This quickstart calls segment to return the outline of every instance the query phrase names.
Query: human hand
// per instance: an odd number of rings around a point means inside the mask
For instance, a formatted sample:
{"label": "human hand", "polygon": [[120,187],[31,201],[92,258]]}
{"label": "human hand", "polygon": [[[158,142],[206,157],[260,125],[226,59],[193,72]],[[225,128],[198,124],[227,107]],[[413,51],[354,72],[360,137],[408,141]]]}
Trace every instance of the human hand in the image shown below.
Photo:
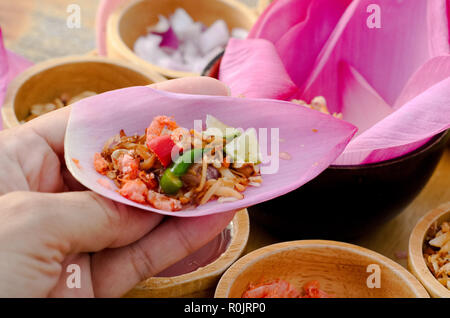
{"label": "human hand", "polygon": [[[0,233],[0,297],[120,297],[142,280],[154,275],[203,246],[221,232],[233,218],[234,212],[225,213],[195,218],[165,218],[161,215],[144,211],[109,200],[85,189],[75,181],[65,167],[63,156],[65,131],[70,112],[70,106],[45,115],[19,127],[0,133]],[[228,89],[218,81],[205,77],[182,79],[155,84],[153,88],[182,93],[213,95],[228,95]],[[69,289],[66,285],[66,267],[70,264],[78,264],[81,270],[81,289]]]}

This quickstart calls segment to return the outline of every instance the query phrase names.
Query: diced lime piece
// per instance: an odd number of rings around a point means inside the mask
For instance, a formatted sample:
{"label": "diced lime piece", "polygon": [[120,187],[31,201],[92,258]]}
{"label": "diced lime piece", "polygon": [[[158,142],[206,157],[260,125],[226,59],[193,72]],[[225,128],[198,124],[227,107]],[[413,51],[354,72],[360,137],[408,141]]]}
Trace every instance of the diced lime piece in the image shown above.
{"label": "diced lime piece", "polygon": [[213,116],[208,114],[206,117],[206,125],[207,129],[212,128],[217,128],[224,132],[226,128],[230,128],[231,127],[223,123],[219,120]]}
{"label": "diced lime piece", "polygon": [[220,135],[228,140],[230,140],[240,135],[242,133],[237,129],[229,126],[223,123],[213,116],[211,115],[207,115],[206,118],[206,124],[207,130],[203,133],[210,136],[216,136]]}
{"label": "diced lime piece", "polygon": [[225,152],[232,158],[234,162],[239,163],[250,163],[259,164],[261,161],[261,156],[259,150],[259,145],[255,128],[250,128],[249,129],[229,143],[225,146]]}

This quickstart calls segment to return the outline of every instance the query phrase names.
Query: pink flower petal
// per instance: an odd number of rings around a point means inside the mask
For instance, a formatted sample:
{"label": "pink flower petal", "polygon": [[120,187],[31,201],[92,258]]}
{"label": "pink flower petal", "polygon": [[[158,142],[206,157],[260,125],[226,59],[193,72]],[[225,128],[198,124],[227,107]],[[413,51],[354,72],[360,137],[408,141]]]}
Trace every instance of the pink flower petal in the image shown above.
{"label": "pink flower petal", "polygon": [[[367,81],[389,105],[393,105],[409,78],[421,65],[441,51],[448,39],[434,36],[432,32],[447,21],[442,14],[436,14],[434,1],[421,0],[411,1],[401,1],[379,0],[375,2],[380,7],[381,28],[369,28],[367,23],[373,13],[366,11],[370,4],[375,4],[373,0],[360,0],[352,3],[342,17],[319,59],[318,65],[306,84],[305,95],[309,97],[327,91],[328,100],[332,103],[337,101],[339,94],[336,78],[338,63],[342,61],[346,61],[355,67]],[[436,0],[441,3],[445,0]]]}
{"label": "pink flower petal", "polygon": [[[294,82],[298,87],[302,87],[313,69],[316,59],[351,0],[336,0],[332,1],[326,0],[315,0],[309,5],[306,19],[291,28],[279,39],[276,39],[275,45],[282,61],[288,73]],[[293,12],[297,12],[301,8],[298,8]],[[272,26],[276,30],[279,26]]]}
{"label": "pink flower petal", "polygon": [[434,58],[430,60],[421,67],[409,80],[396,102],[394,108],[398,108],[403,105],[435,84],[445,79],[450,77],[450,54],[445,56],[439,56]]}
{"label": "pink flower petal", "polygon": [[425,143],[432,137],[437,134],[450,128],[450,77],[431,87],[421,94],[413,99],[396,111],[351,141],[342,155],[336,160],[335,164],[367,164],[387,160],[401,156],[410,152],[416,149]]}
{"label": "pink flower petal", "polygon": [[283,100],[288,100],[296,94],[297,88],[288,75],[272,43],[266,40],[260,39],[249,39],[245,40],[235,39],[230,39],[223,58],[221,64],[219,75],[219,79],[229,85],[233,96],[242,96],[250,98],[269,98]]}
{"label": "pink flower petal", "polygon": [[[0,30],[0,107],[3,103],[4,99],[7,89],[9,83],[19,74],[27,68],[32,65],[32,63],[20,56],[14,53],[7,50],[4,46],[1,27]],[[0,131],[2,128],[2,123],[0,120]]]}
{"label": "pink flower petal", "polygon": [[275,44],[280,38],[294,26],[305,20],[308,8],[314,0],[278,0],[272,2],[261,15],[250,32],[248,38],[262,38],[270,41]]}
{"label": "pink flower petal", "polygon": [[15,53],[8,50],[6,50],[7,54],[8,66],[9,66],[8,71],[8,83],[11,81],[18,75],[22,72],[29,67],[33,65],[33,63],[19,55]]}
{"label": "pink flower petal", "polygon": [[434,56],[448,54],[450,50],[450,37],[449,39],[450,31],[449,33],[450,24],[448,19],[450,10],[447,6],[450,6],[450,1],[441,0],[437,1],[430,1],[428,4],[428,24],[429,32],[431,39],[429,44],[430,46],[431,55]]}
{"label": "pink flower petal", "polygon": [[4,95],[6,92],[6,88],[8,81],[8,57],[5,49],[3,44],[2,33],[1,28],[0,30],[0,106],[3,102]]}
{"label": "pink flower petal", "polygon": [[[133,87],[106,93],[82,100],[73,107],[67,129],[65,144],[66,164],[75,178],[90,189],[110,199],[157,213],[187,217],[199,216],[244,208],[279,196],[295,189],[317,176],[333,162],[343,150],[356,131],[355,127],[345,122],[292,103],[274,100],[176,94],[154,90],[148,87]],[[263,184],[259,187],[251,187],[245,191],[243,200],[225,203],[213,201],[194,209],[177,212],[166,212],[132,202],[119,195],[116,191],[104,187],[98,183],[99,175],[94,169],[93,164],[94,153],[98,152],[106,141],[122,129],[129,134],[142,134],[155,115],[172,115],[181,127],[194,128],[194,120],[205,120],[206,114],[211,114],[226,123],[237,128],[256,128],[259,133],[260,143],[264,158],[267,152],[262,149],[268,149],[273,155],[272,163],[276,163],[278,156],[272,148],[272,144],[267,148],[263,140],[265,135],[271,142],[279,141],[261,132],[258,128],[268,128],[268,133],[273,128],[278,128],[280,139],[285,140],[279,144],[279,152],[288,153],[292,159],[278,161],[279,166],[272,174],[263,174]],[[78,169],[72,158],[77,158],[83,169]]]}
{"label": "pink flower petal", "polygon": [[339,66],[339,77],[340,89],[342,96],[341,104],[343,106],[341,110],[344,119],[349,122],[358,127],[358,135],[362,133],[393,112],[392,108],[387,104],[356,70],[344,62],[341,62]]}
{"label": "pink flower petal", "polygon": [[130,0],[101,0],[98,9],[96,19],[96,30],[98,54],[103,56],[107,56],[106,36],[107,30],[107,22],[110,14],[114,12],[116,8]]}
{"label": "pink flower petal", "polygon": [[448,31],[447,36],[448,34],[449,46],[450,44],[450,0],[447,0],[446,7],[447,5],[447,17],[448,27]]}

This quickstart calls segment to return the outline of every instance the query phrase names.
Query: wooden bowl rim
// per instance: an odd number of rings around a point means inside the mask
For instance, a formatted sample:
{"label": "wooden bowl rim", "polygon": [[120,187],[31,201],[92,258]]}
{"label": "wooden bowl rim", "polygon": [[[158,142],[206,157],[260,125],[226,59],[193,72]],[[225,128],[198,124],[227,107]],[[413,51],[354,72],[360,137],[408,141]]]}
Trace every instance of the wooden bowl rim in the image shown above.
{"label": "wooden bowl rim", "polygon": [[169,277],[152,277],[145,280],[134,287],[135,290],[144,291],[149,289],[154,290],[160,290],[169,288],[189,282],[200,280],[220,275],[223,272],[232,264],[236,261],[243,252],[247,244],[249,236],[249,216],[246,208],[237,212],[232,221],[235,229],[229,245],[226,251],[218,258],[211,263],[192,272],[177,276]]}
{"label": "wooden bowl rim", "polygon": [[1,111],[4,124],[3,126],[12,128],[21,125],[15,114],[15,99],[19,91],[23,85],[25,83],[33,77],[41,73],[57,67],[70,64],[83,63],[87,62],[92,63],[99,63],[112,65],[122,67],[130,70],[146,78],[151,82],[155,83],[164,81],[167,79],[155,72],[149,70],[143,71],[131,63],[125,61],[88,54],[89,55],[76,55],[50,59],[45,61],[34,64],[14,78],[8,87],[3,105]]}
{"label": "wooden bowl rim", "polygon": [[422,248],[426,233],[427,233],[431,225],[440,218],[447,215],[450,221],[450,201],[430,211],[419,220],[410,235],[408,249],[408,266],[410,270],[418,279],[430,293],[434,297],[450,298],[450,291],[437,281],[428,268],[423,257],[423,253]]}
{"label": "wooden bowl rim", "polygon": [[[201,75],[201,73],[186,72],[173,70],[171,69],[161,67],[155,64],[151,63],[140,57],[136,54],[125,44],[120,35],[119,28],[120,22],[124,14],[132,7],[147,0],[135,0],[126,3],[118,7],[109,17],[107,23],[107,41],[125,56],[129,60],[143,65],[147,68],[151,69],[169,78],[192,77]],[[230,7],[240,11],[245,14],[251,23],[254,24],[257,19],[257,14],[244,4],[236,0],[208,0],[211,1],[216,1],[221,2]]]}
{"label": "wooden bowl rim", "polygon": [[376,252],[353,244],[335,241],[325,240],[296,240],[269,245],[256,250],[242,257],[227,270],[221,278],[217,286],[214,298],[227,298],[232,285],[241,272],[268,256],[279,253],[286,250],[299,249],[306,249],[310,247],[332,248],[349,251],[356,254],[365,256],[375,260],[388,268],[405,282],[409,289],[419,298],[429,298],[427,291],[413,275],[400,265],[392,260]]}

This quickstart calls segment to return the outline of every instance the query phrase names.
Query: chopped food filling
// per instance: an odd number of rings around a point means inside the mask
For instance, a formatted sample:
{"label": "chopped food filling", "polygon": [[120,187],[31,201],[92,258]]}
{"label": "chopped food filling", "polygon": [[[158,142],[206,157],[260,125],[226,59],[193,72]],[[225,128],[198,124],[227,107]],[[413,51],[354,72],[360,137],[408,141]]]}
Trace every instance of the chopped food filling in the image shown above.
{"label": "chopped food filling", "polygon": [[[312,100],[310,104],[309,104],[303,100],[294,99],[290,101],[292,102],[305,107],[319,111],[325,114],[330,114],[330,112],[327,106],[327,104],[326,99],[322,96],[317,96]],[[343,114],[341,113],[336,113],[336,112],[332,114],[334,118],[343,119]]]}
{"label": "chopped food filling", "polygon": [[242,298],[331,298],[331,296],[325,292],[320,289],[320,285],[318,281],[311,281],[307,283],[303,286],[303,293],[299,292],[292,284],[284,280],[277,279],[275,280],[258,284],[250,284],[247,290],[243,293]]}
{"label": "chopped food filling", "polygon": [[255,129],[249,129],[243,132],[222,123],[208,114],[206,122],[206,131],[189,130],[178,125],[173,118],[165,116],[156,116],[143,135],[135,135],[129,136],[122,130],[106,142],[101,152],[94,154],[94,167],[96,171],[114,181],[119,190],[119,194],[128,199],[141,204],[148,204],[158,209],[168,211],[178,211],[188,207],[201,205],[215,199],[221,202],[230,202],[243,199],[246,188],[250,186],[258,187],[263,182],[258,165],[261,157]]}
{"label": "chopped food filling", "polygon": [[423,251],[425,261],[428,267],[436,279],[445,287],[450,290],[450,222],[448,221],[442,223],[439,227],[437,223],[433,224],[428,232],[424,242]]}
{"label": "chopped food filling", "polygon": [[[209,21],[208,26],[199,21],[195,21],[185,9],[181,8],[178,8],[169,16],[158,15],[158,22],[154,25],[147,27],[148,32],[137,39],[133,46],[134,52],[143,59],[158,66],[174,70],[188,72],[201,73],[211,60],[223,51],[231,37],[236,38],[246,38],[248,34],[247,30],[235,26],[231,31],[225,20],[221,19],[213,21]],[[213,17],[209,15],[208,20]]]}
{"label": "chopped food filling", "polygon": [[31,106],[30,111],[28,115],[25,119],[21,121],[22,124],[38,117],[47,113],[64,107],[74,103],[85,98],[90,97],[96,95],[96,93],[89,91],[85,91],[73,97],[66,93],[62,94],[61,96],[56,98],[53,102],[42,104],[36,104]]}

